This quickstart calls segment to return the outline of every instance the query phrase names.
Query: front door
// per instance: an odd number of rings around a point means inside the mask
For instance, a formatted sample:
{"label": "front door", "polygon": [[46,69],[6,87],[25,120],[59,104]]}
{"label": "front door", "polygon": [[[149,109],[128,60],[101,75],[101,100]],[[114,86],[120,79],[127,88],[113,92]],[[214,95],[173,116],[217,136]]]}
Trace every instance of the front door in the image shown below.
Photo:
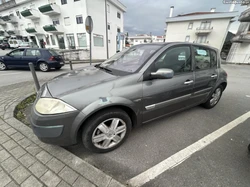
{"label": "front door", "polygon": [[12,67],[24,67],[23,64],[23,57],[25,49],[17,49],[15,50],[14,50],[4,57],[4,61],[6,62],[7,66]]}
{"label": "front door", "polygon": [[193,46],[195,66],[194,71],[195,69],[195,82],[194,93],[195,101],[193,102],[199,103],[204,101],[207,97],[216,83],[218,78],[217,57],[217,52],[209,48],[198,46]]}
{"label": "front door", "polygon": [[144,74],[149,74],[158,70],[162,68],[166,68],[174,70],[175,76],[171,79],[155,79],[151,80],[146,79],[143,83],[143,121],[146,122],[154,119],[177,111],[192,105],[191,96],[193,92],[194,80],[194,74],[192,70],[192,60],[191,49],[190,45],[178,45],[168,49],[160,55],[157,59],[149,68]]}

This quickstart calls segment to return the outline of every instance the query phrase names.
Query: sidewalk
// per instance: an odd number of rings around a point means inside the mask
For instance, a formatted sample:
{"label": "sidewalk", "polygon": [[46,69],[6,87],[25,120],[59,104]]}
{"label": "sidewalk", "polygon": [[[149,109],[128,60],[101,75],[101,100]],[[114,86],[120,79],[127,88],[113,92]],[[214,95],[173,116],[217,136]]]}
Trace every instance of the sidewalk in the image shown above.
{"label": "sidewalk", "polygon": [[65,187],[69,186],[78,187],[92,187],[96,186],[101,187],[120,187],[124,186],[117,181],[100,170],[89,164],[61,147],[45,144],[38,140],[30,128],[17,120],[13,116],[13,112],[17,104],[25,98],[35,92],[34,91],[33,82],[25,82],[23,83],[2,87],[0,87],[0,187],[13,187],[17,186],[26,187],[38,187],[42,186],[55,187]]}

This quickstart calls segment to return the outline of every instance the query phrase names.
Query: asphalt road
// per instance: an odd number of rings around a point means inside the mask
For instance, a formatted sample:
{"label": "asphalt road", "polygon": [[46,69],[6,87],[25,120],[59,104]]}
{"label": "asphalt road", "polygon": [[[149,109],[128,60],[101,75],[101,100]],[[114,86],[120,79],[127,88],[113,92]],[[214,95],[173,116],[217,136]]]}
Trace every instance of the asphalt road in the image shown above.
{"label": "asphalt road", "polygon": [[[228,65],[223,66],[229,75],[228,86],[217,106],[213,109],[207,110],[199,106],[180,113],[173,116],[155,121],[133,130],[127,141],[119,148],[111,153],[101,154],[94,154],[89,152],[81,145],[71,146],[68,150],[118,179],[123,183],[132,178],[147,170],[176,153],[227,124],[250,110],[250,66]],[[244,187],[250,185],[250,158],[247,152],[247,147],[250,142],[250,119],[230,131],[202,150],[196,153],[178,166],[170,170],[168,170],[144,185],[148,187],[163,186],[177,186],[240,186]]]}

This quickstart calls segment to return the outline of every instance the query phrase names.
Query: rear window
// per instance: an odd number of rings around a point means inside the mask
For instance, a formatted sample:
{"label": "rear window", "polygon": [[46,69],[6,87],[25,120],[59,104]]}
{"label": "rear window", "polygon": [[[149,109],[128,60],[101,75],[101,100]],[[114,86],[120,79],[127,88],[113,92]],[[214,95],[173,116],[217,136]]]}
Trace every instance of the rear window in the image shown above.
{"label": "rear window", "polygon": [[59,55],[56,51],[52,50],[50,50],[48,51],[52,54],[51,55],[55,56],[59,56]]}

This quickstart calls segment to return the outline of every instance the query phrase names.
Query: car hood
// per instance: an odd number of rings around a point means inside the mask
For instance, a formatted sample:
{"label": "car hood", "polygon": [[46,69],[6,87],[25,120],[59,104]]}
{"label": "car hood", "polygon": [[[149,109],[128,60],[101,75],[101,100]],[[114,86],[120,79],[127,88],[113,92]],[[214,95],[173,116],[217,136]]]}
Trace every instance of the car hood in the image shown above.
{"label": "car hood", "polygon": [[68,94],[82,90],[99,84],[113,80],[117,78],[117,76],[108,73],[104,71],[94,67],[90,66],[83,69],[78,70],[69,72],[56,77],[47,83],[47,86],[49,91],[52,96],[52,97],[56,97],[58,98]]}

